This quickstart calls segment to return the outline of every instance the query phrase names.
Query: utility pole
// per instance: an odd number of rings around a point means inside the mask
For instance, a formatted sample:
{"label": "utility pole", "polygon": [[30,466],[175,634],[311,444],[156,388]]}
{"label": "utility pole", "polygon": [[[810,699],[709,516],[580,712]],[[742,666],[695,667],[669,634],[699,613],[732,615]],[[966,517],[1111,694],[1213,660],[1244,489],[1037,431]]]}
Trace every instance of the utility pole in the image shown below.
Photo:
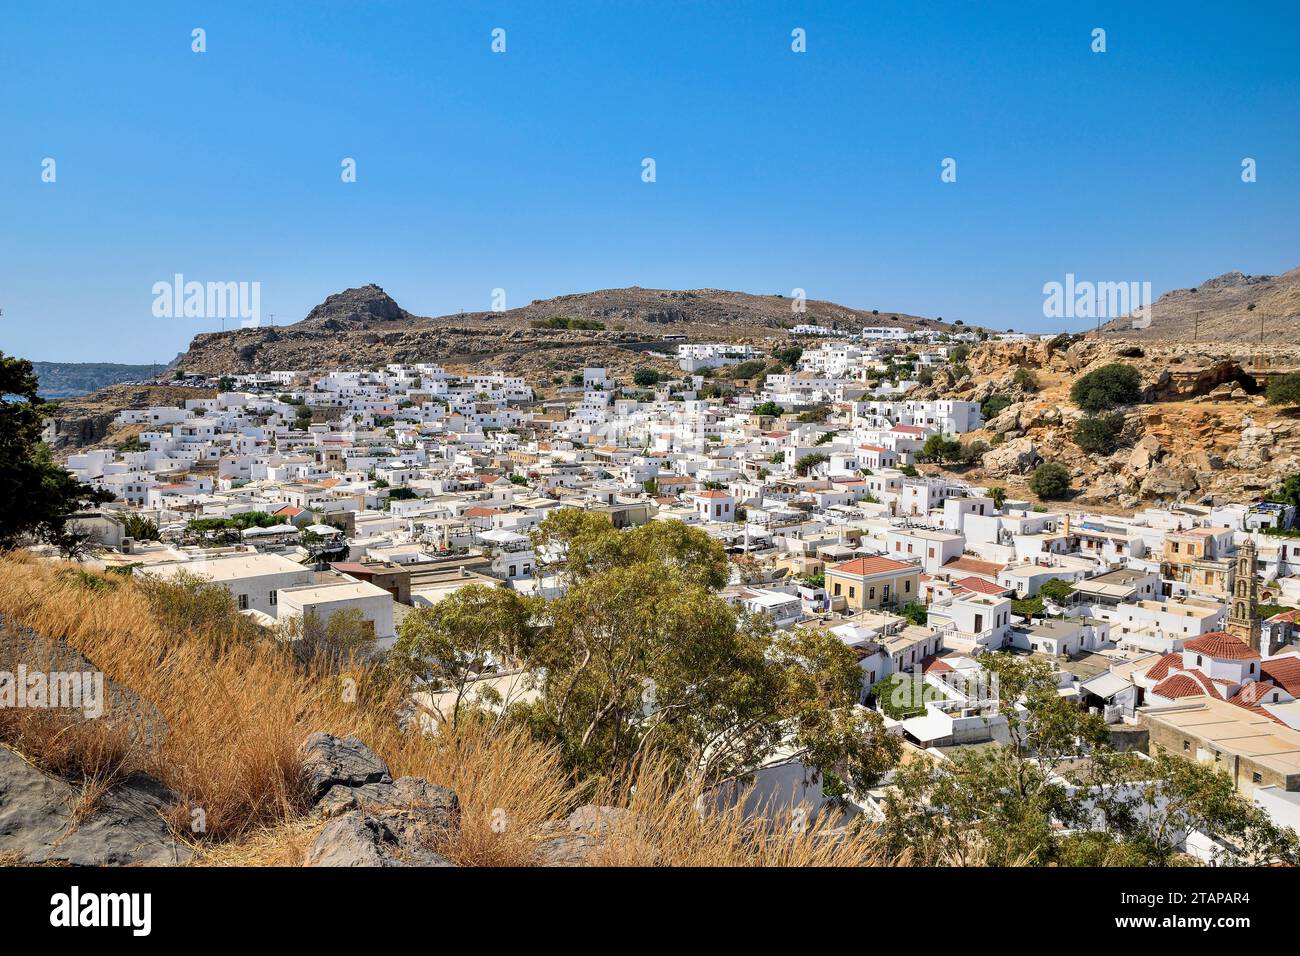
{"label": "utility pole", "polygon": [[1193,340],[1194,342],[1198,340],[1199,336],[1199,322],[1201,311],[1197,310],[1195,313],[1195,320]]}

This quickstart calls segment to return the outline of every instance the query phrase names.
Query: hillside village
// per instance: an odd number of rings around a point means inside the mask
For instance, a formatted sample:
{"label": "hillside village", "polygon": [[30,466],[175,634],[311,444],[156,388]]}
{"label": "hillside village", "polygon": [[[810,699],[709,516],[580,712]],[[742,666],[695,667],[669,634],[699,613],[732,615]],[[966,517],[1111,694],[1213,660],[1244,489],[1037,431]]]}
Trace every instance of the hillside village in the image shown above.
{"label": "hillside village", "polygon": [[[967,377],[975,334],[870,327],[849,336],[813,325],[794,330],[804,345],[769,355],[755,346],[663,336],[662,354],[678,366],[671,374],[646,366],[625,381],[595,366],[559,383],[496,373],[460,375],[430,361],[315,373],[286,370],[190,379],[216,394],[122,411],[113,427],[127,442],[74,452],[65,463],[75,477],[114,496],[115,501],[77,516],[78,556],[93,566],[166,579],[198,574],[227,588],[243,614],[266,628],[347,612],[363,618],[380,654],[394,646],[407,616],[473,584],[551,600],[565,591],[559,559],[535,533],[548,516],[569,508],[604,517],[618,530],[676,521],[708,533],[729,555],[730,579],[720,593],[737,611],[783,630],[814,628],[833,634],[859,661],[861,706],[875,710],[908,751],[940,761],[965,749],[1012,743],[1019,700],[1001,700],[985,656],[1004,650],[1046,663],[1060,696],[1101,717],[1123,749],[1213,763],[1279,826],[1300,828],[1300,540],[1295,501],[1275,496],[1090,510],[1059,494],[1024,494],[933,466],[1000,457],[985,415],[1008,407],[944,395],[944,385]],[[841,797],[777,750],[755,770],[762,791],[882,819],[889,786]],[[1232,848],[1215,834],[1189,833],[1184,851],[1207,861],[1230,858]],[[499,690],[519,679],[509,660],[492,660],[472,680]],[[418,700],[430,727],[446,717],[446,690],[431,684]],[[1007,333],[1009,346],[1037,340]],[[1007,386],[1032,391],[1027,375]]]}

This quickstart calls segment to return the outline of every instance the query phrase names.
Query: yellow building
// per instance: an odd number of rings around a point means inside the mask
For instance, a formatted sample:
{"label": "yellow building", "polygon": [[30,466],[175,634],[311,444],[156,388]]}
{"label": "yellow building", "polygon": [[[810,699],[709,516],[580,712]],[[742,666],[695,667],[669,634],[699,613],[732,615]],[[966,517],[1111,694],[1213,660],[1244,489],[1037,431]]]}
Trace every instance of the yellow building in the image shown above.
{"label": "yellow building", "polygon": [[893,606],[917,600],[920,570],[917,565],[897,561],[884,557],[863,557],[828,567],[825,572],[826,588],[834,606],[842,600],[847,608],[858,610]]}

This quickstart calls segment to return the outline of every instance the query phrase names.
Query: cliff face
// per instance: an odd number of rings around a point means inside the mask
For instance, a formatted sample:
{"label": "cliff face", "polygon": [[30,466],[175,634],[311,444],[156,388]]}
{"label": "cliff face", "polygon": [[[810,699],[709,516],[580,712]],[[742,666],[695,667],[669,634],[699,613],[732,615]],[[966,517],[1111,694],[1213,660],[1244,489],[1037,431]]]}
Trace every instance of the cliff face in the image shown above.
{"label": "cliff face", "polygon": [[[197,335],[174,366],[189,372],[220,374],[283,369],[306,370],[426,361],[452,365],[491,362],[493,368],[540,374],[611,362],[599,361],[630,347],[660,342],[666,333],[689,333],[693,339],[716,338],[728,341],[760,340],[802,323],[854,330],[870,325],[892,325],[904,328],[950,328],[943,322],[898,313],[858,310],[810,299],[802,312],[794,311],[790,298],[714,290],[673,291],[630,288],[560,296],[506,311],[461,313],[434,318],[417,317],[403,309],[377,285],[332,294],[302,321],[287,327],[243,329]],[[534,328],[534,324],[559,320],[574,320],[591,328]]]}
{"label": "cliff face", "polygon": [[[1027,479],[1041,461],[1060,462],[1070,471],[1076,500],[1100,508],[1134,508],[1145,502],[1197,501],[1217,497],[1247,500],[1275,488],[1286,476],[1300,472],[1300,419],[1293,410],[1268,405],[1262,395],[1270,377],[1300,370],[1300,349],[1278,346],[1261,348],[1243,343],[1206,344],[1118,343],[1089,339],[1058,349],[1044,343],[984,346],[973,351],[967,363],[971,376],[939,392],[978,401],[998,394],[1013,402],[966,441],[982,439],[993,445],[979,464],[961,475],[971,480],[1008,486],[1016,494],[1028,496]],[[1082,374],[1117,361],[1137,367],[1144,387],[1143,402],[1126,409],[1120,446],[1108,456],[1085,452],[1073,440],[1074,426],[1084,414],[1069,401],[1070,385]],[[1019,368],[1029,368],[1038,382],[1037,390],[1026,392],[1013,382]]]}

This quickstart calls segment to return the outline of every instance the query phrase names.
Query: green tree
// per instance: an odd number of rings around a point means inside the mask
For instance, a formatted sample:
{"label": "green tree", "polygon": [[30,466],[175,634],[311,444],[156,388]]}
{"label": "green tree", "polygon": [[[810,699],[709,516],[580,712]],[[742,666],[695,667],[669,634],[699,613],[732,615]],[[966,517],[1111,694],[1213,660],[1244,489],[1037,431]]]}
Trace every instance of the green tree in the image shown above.
{"label": "green tree", "polygon": [[784,409],[771,400],[757,405],[753,408],[753,414],[760,416],[778,417],[784,414]]}
{"label": "green tree", "polygon": [[807,476],[819,465],[829,461],[829,456],[822,453],[810,453],[799,458],[796,462],[795,468],[796,472],[799,476]]}
{"label": "green tree", "polygon": [[813,772],[858,786],[869,785],[897,760],[899,744],[885,733],[879,718],[855,707],[862,680],[856,658],[834,635],[819,631],[776,632],[765,617],[741,617],[717,592],[728,581],[729,565],[720,545],[701,531],[669,520],[619,533],[605,517],[566,509],[549,514],[534,535],[539,554],[546,554],[568,585],[563,596],[545,606],[546,627],[526,659],[537,680],[538,699],[514,711],[540,739],[556,743],[569,766],[581,776],[619,780],[638,758],[654,754],[671,762],[681,774],[712,784],[742,779],[780,744],[791,745]]}
{"label": "green tree", "polygon": [[913,624],[918,626],[922,626],[926,625],[928,618],[928,611],[924,604],[916,602],[909,602],[901,607],[898,612],[899,615],[904,617]]}
{"label": "green tree", "polygon": [[1070,489],[1070,476],[1068,470],[1060,464],[1047,462],[1039,465],[1031,477],[1029,484],[1031,491],[1040,498],[1049,500],[1065,498]]}
{"label": "green tree", "polygon": [[802,346],[796,345],[783,348],[779,347],[775,348],[772,353],[775,358],[784,365],[791,368],[795,367],[802,356],[803,350]]}
{"label": "green tree", "polygon": [[160,536],[157,524],[152,520],[136,514],[128,514],[123,522],[123,534],[138,541],[159,540]]}
{"label": "green tree", "polygon": [[995,486],[990,488],[988,493],[995,508],[1000,512],[1005,505],[1007,498],[1007,491],[1005,487],[1001,486]]}
{"label": "green tree", "polygon": [[633,381],[636,386],[643,388],[650,388],[656,385],[661,380],[661,376],[659,372],[652,368],[646,367],[638,367],[633,374]]}
{"label": "green tree", "polygon": [[801,412],[796,416],[796,420],[800,423],[809,423],[820,424],[825,422],[830,416],[831,410],[830,406],[824,404],[820,404]]}
{"label": "green tree", "polygon": [[44,402],[37,393],[39,385],[30,361],[7,356],[0,351],[0,548],[14,546],[27,537],[81,550],[77,540],[83,536],[67,527],[68,517],[85,507],[113,500],[113,495],[82,483],[55,462],[48,448],[40,441],[44,423]]}
{"label": "green tree", "polygon": [[982,401],[980,407],[982,417],[986,421],[990,421],[1011,405],[1012,401],[1010,397],[1002,394],[996,394],[990,396]]}
{"label": "green tree", "polygon": [[1065,602],[1077,589],[1070,583],[1058,578],[1052,578],[1043,584],[1040,588],[1041,595],[1059,604]]}
{"label": "green tree", "polygon": [[1090,414],[1083,417],[1075,425],[1072,436],[1075,442],[1083,451],[1096,454],[1110,454],[1118,447],[1125,424],[1125,414],[1119,410],[1114,412]]}
{"label": "green tree", "polygon": [[502,703],[473,692],[478,678],[494,671],[507,668],[529,657],[537,638],[539,617],[536,601],[504,588],[468,585],[429,607],[419,608],[405,616],[399,628],[399,636],[390,655],[391,665],[433,692],[451,691],[453,700],[448,713],[440,715],[456,728],[466,709],[477,709],[484,703]]}
{"label": "green tree", "polygon": [[1121,363],[1112,363],[1094,370],[1078,378],[1071,387],[1070,394],[1071,401],[1084,410],[1091,412],[1105,411],[1124,405],[1136,404],[1142,397],[1141,379],[1138,370],[1132,366]]}

